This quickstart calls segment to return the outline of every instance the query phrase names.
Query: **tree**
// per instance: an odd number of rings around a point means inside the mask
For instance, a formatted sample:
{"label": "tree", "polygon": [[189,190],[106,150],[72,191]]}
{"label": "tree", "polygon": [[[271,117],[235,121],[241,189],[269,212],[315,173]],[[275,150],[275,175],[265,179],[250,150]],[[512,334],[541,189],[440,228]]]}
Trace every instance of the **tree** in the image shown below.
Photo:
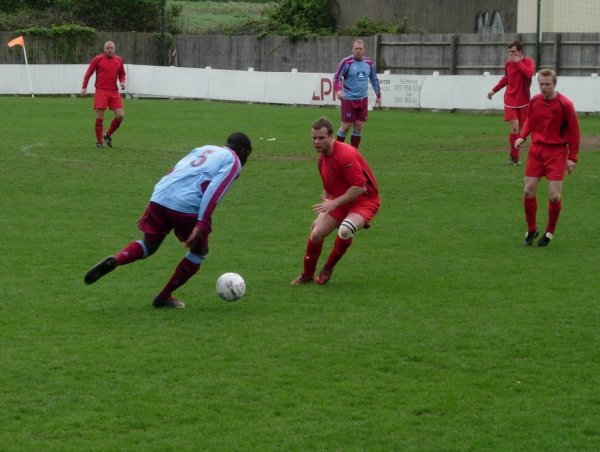
{"label": "tree", "polygon": [[333,12],[334,0],[281,0],[277,5],[273,12],[268,16],[268,22],[266,32],[270,34],[294,37],[330,35],[334,33],[336,28],[336,21]]}
{"label": "tree", "polygon": [[339,0],[280,0],[263,21],[246,23],[242,27],[245,32],[260,34],[286,36],[293,40],[306,37],[337,35],[362,36],[372,36],[377,34],[386,33],[394,34],[399,33],[422,32],[409,27],[406,18],[396,24],[372,20],[365,16],[358,18],[353,27],[342,29],[337,28],[336,14]]}
{"label": "tree", "polygon": [[[13,14],[12,21],[8,21],[7,26],[11,26],[15,29],[36,26],[48,27],[69,24],[91,27],[103,31],[126,31],[155,32],[160,30],[160,0],[0,0],[0,11]],[[176,22],[182,8],[170,4],[166,12],[165,23],[167,32],[176,32]]]}

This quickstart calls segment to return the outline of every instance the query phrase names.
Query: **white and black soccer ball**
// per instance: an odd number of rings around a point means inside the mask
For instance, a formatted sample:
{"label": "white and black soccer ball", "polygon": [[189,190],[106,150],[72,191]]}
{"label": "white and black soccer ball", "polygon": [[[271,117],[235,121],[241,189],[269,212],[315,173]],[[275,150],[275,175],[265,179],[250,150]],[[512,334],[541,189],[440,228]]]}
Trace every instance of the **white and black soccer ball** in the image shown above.
{"label": "white and black soccer ball", "polygon": [[222,275],[217,279],[216,286],[217,294],[224,300],[229,302],[238,300],[245,294],[246,286],[244,279],[237,273],[230,272]]}

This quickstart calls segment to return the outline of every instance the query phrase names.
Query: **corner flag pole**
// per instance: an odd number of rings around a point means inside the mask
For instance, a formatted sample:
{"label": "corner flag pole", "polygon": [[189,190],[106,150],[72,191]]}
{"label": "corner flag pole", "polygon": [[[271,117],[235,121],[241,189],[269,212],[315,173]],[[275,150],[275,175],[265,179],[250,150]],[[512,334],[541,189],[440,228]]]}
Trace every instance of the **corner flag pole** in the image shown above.
{"label": "corner flag pole", "polygon": [[22,46],[24,54],[24,56],[28,78],[29,85],[32,98],[34,98],[34,95],[32,85],[31,77],[29,68],[28,63],[24,39],[23,35],[18,37],[8,42],[8,47],[12,47],[16,45],[18,45]]}
{"label": "corner flag pole", "polygon": [[25,45],[23,45],[24,58],[25,60],[26,67],[28,78],[29,85],[31,94],[31,97],[34,98],[34,95],[32,85],[31,77],[29,68],[28,63]]}

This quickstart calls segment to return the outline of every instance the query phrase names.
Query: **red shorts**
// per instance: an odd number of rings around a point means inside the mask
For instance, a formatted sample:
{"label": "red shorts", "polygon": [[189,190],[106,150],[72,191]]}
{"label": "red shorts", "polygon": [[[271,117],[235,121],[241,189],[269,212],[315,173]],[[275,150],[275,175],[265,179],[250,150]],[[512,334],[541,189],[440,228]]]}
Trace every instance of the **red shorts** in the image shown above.
{"label": "red shorts", "polygon": [[529,110],[529,106],[521,107],[517,108],[509,107],[504,106],[504,120],[507,121],[518,120],[519,124],[524,125],[525,120],[528,116]]}
{"label": "red shorts", "polygon": [[532,144],[529,149],[525,171],[525,176],[540,178],[545,176],[549,181],[562,181],[565,175],[568,152],[567,147],[562,145],[556,146],[543,146]]}
{"label": "red shorts", "polygon": [[112,111],[118,108],[123,108],[122,100],[120,94],[118,90],[110,90],[96,89],[93,105],[93,110],[105,110],[109,107]]}
{"label": "red shorts", "polygon": [[380,206],[380,199],[378,195],[376,196],[361,196],[354,202],[341,206],[330,212],[328,214],[338,221],[339,224],[347,217],[349,213],[355,213],[361,216],[365,220],[365,224],[368,224],[373,218],[378,211]]}
{"label": "red shorts", "polygon": [[[188,239],[196,224],[197,220],[197,216],[193,214],[178,212],[151,201],[142,216],[138,221],[138,228],[143,232],[149,234],[162,236],[163,237],[167,235],[173,230],[178,239],[183,243]],[[210,232],[203,235],[203,242],[207,247]]]}
{"label": "red shorts", "polygon": [[341,99],[341,118],[342,122],[351,123],[358,121],[364,122],[367,121],[368,109],[368,97],[360,100],[351,100]]}

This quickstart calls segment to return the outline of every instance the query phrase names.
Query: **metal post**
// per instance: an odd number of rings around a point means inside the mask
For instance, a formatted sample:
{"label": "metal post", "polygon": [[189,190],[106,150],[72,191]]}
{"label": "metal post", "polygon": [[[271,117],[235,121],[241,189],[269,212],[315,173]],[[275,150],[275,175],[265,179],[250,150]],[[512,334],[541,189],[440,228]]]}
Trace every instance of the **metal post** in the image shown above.
{"label": "metal post", "polygon": [[160,0],[160,35],[161,33],[160,42],[160,65],[165,66],[165,57],[166,53],[165,44],[165,6],[166,0]]}
{"label": "metal post", "polygon": [[374,36],[374,47],[373,51],[374,63],[375,68],[380,72],[381,72],[380,64],[381,56],[380,54],[381,50],[381,41],[382,35],[378,34]]}
{"label": "metal post", "polygon": [[537,18],[536,41],[536,59],[537,67],[540,68],[541,66],[541,0],[537,0]]}
{"label": "metal post", "polygon": [[456,75],[457,73],[458,57],[458,45],[459,37],[457,34],[453,34],[451,38],[451,51],[450,49],[451,54],[450,75]]}

